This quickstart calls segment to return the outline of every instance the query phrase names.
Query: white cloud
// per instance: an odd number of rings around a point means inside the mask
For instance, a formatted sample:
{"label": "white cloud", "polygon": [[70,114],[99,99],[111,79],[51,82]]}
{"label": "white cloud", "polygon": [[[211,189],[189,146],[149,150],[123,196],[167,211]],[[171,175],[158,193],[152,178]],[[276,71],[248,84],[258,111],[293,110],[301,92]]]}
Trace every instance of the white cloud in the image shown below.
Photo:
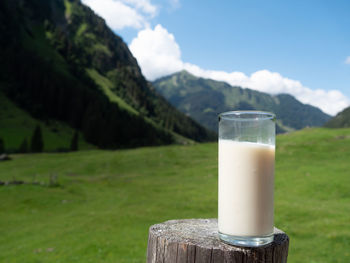
{"label": "white cloud", "polygon": [[348,56],[345,61],[345,64],[350,64],[350,56]]}
{"label": "white cloud", "polygon": [[174,73],[183,69],[183,64],[181,60],[181,54],[179,45],[177,44],[173,35],[160,25],[157,25],[153,30],[149,28],[143,30],[138,33],[137,37],[133,39],[129,47],[134,56],[136,57],[141,67],[143,73],[148,79],[153,80],[159,77]]}
{"label": "white cloud", "polygon": [[107,24],[114,30],[119,30],[128,27],[139,29],[149,27],[149,20],[157,14],[158,10],[155,5],[151,4],[150,0],[82,0],[83,3],[87,5],[91,8],[99,15],[105,19]]}
{"label": "white cloud", "polygon": [[[186,63],[182,61],[180,48],[173,35],[160,25],[158,25],[152,30],[149,24],[150,20],[158,14],[158,7],[152,4],[150,0],[82,0],[83,3],[89,6],[98,14],[105,19],[107,24],[114,30],[119,30],[128,27],[139,29],[141,30],[133,40],[129,46],[133,54],[137,59],[146,78],[152,80],[185,69],[193,74],[197,76],[226,82],[232,85],[238,85],[243,87],[247,87],[272,94],[287,93],[292,95],[302,102],[317,106],[327,113],[333,115],[350,105],[350,100],[338,90],[313,90],[307,87],[303,86],[301,82],[284,77],[278,73],[266,70],[262,70],[255,72],[249,76],[241,72],[229,72],[213,70],[206,70],[190,63]],[[179,0],[168,0],[171,8],[175,9],[180,6]],[[350,55],[345,60],[345,64],[350,64]]]}
{"label": "white cloud", "polygon": [[148,0],[120,0],[120,1],[135,7],[135,8],[140,10],[145,13],[153,17],[157,14],[158,11],[156,6],[151,4],[152,3]]}
{"label": "white cloud", "polygon": [[245,87],[272,94],[287,93],[292,95],[302,102],[318,107],[327,113],[333,115],[350,105],[350,100],[338,90],[332,90],[328,91],[319,89],[313,90],[305,86],[299,81],[287,78],[276,72],[272,72],[268,70],[260,70],[253,73],[249,76],[241,72],[229,72],[213,70],[205,70],[196,65],[182,61],[180,48],[173,35],[160,25],[157,25],[153,30],[149,28],[140,31],[135,39],[134,38],[129,47],[134,56],[136,57],[144,75],[147,79],[152,80],[184,69],[197,76],[226,82],[230,84]]}

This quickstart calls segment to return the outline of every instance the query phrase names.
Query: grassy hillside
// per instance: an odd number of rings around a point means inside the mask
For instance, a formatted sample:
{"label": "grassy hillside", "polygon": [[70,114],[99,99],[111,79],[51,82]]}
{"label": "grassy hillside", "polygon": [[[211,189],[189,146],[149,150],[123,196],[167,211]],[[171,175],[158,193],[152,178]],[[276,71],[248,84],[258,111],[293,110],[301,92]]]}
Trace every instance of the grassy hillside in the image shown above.
{"label": "grassy hillside", "polygon": [[[0,136],[5,142],[5,148],[7,152],[16,152],[24,139],[27,139],[28,146],[30,146],[31,137],[36,126],[40,124],[43,133],[44,151],[49,151],[66,150],[70,148],[70,144],[74,133],[73,129],[64,123],[59,121],[42,121],[34,118],[18,107],[3,94],[0,92]],[[97,147],[87,143],[83,138],[83,136],[80,132],[79,141],[79,149],[93,149]]]}
{"label": "grassy hillside", "polygon": [[[148,227],[152,224],[170,219],[181,218],[208,218],[217,216],[217,143],[186,146],[172,146],[114,151],[83,151],[74,153],[50,154],[14,155],[14,160],[0,163],[0,180],[22,179],[28,182],[36,180],[47,184],[50,174],[58,174],[59,187],[50,187],[43,185],[20,185],[0,186],[0,262],[126,262],[145,262]],[[289,263],[302,262],[350,262],[350,179],[349,175],[350,141],[350,129],[318,129],[308,129],[277,137],[275,201],[275,225],[287,232],[290,237]]]}
{"label": "grassy hillside", "polygon": [[112,91],[113,87],[113,83],[107,78],[103,76],[94,69],[87,69],[88,74],[103,91],[112,103],[113,102],[114,102],[118,104],[120,108],[121,108],[133,114],[134,114],[138,115],[139,113],[121,98]]}
{"label": "grassy hillside", "polygon": [[127,44],[106,25],[105,21],[79,0],[33,0],[19,1],[5,0],[0,2],[0,26],[3,36],[0,40],[0,90],[21,108],[37,119],[46,120],[58,120],[79,131],[83,134],[86,141],[99,147],[111,149],[141,146],[160,145],[175,143],[179,137],[185,137],[195,141],[208,141],[215,138],[215,134],[208,131],[193,120],[173,107],[161,96],[154,89],[143,76],[136,60],[128,49]]}
{"label": "grassy hillside", "polygon": [[319,109],[310,105],[303,104],[292,96],[287,94],[280,94],[275,96],[247,88],[243,88],[238,86],[232,86],[224,82],[197,77],[185,71],[181,71],[172,75],[160,78],[153,83],[157,90],[175,106],[180,110],[193,118],[204,126],[213,131],[217,132],[217,115],[222,112],[234,110],[261,110],[274,112],[277,117],[277,132],[283,132],[296,130],[311,126],[322,126],[330,117]]}
{"label": "grassy hillside", "polygon": [[350,127],[350,106],[339,113],[334,117],[328,121],[325,125],[325,127],[334,128],[343,128]]}

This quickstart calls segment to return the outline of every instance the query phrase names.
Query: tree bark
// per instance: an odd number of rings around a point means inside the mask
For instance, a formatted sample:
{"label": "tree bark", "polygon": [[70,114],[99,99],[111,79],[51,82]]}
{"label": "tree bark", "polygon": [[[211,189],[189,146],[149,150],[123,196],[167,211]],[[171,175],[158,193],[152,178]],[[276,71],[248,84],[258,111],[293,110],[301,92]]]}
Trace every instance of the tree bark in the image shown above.
{"label": "tree bark", "polygon": [[151,226],[149,230],[148,248],[147,255],[147,263],[242,263],[251,263],[256,262],[263,263],[267,262],[276,263],[283,263],[287,262],[289,238],[284,232],[276,228],[274,230],[274,241],[267,245],[259,247],[239,247],[226,244],[219,240],[217,232],[217,219],[186,219],[184,220],[172,220]]}

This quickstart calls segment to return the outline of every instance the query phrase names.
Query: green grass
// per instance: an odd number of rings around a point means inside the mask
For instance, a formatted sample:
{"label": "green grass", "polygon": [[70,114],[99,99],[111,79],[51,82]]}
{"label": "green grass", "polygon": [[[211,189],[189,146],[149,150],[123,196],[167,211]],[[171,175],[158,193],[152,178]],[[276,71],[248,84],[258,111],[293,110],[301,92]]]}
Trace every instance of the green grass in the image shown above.
{"label": "green grass", "polygon": [[[4,139],[6,150],[12,152],[17,150],[24,139],[26,138],[29,146],[30,144],[30,140],[36,125],[40,125],[42,129],[44,144],[44,151],[53,151],[64,148],[69,149],[71,141],[73,136],[74,130],[62,122],[55,121],[51,121],[47,124],[34,118],[18,107],[11,101],[0,91],[0,138]],[[83,139],[83,135],[80,133],[79,140],[79,149],[92,149],[96,147],[89,144]]]}
{"label": "green grass", "polygon": [[[0,163],[0,180],[21,179],[29,182],[37,180],[47,184],[50,174],[58,174],[60,187],[50,187],[43,185],[34,185],[0,186],[0,262],[145,262],[148,227],[153,224],[174,218],[208,218],[217,216],[217,143],[186,146],[172,146],[115,151],[83,151],[74,153],[52,154],[13,155],[14,160]],[[290,237],[289,258],[288,262],[350,262],[350,162],[350,129],[331,130],[327,129],[307,129],[299,132],[278,136],[276,158],[275,211],[275,225],[287,232]]]}
{"label": "green grass", "polygon": [[94,51],[97,52],[101,52],[110,57],[112,56],[112,53],[107,46],[100,43],[96,43],[93,47]]}
{"label": "green grass", "polygon": [[[88,74],[103,91],[110,101],[118,104],[119,107],[127,111],[132,114],[136,115],[140,115],[138,111],[128,104],[121,98],[112,91],[113,85],[111,81],[107,78],[100,74],[94,69],[86,69],[87,74]],[[169,130],[168,132],[170,132],[174,137],[175,142],[179,144],[193,144],[194,142],[193,140],[186,138],[179,134]],[[155,127],[162,129],[164,129],[160,124],[147,117],[144,117],[144,120]]]}
{"label": "green grass", "polygon": [[78,38],[82,36],[87,30],[88,28],[88,24],[86,23],[81,23],[81,24],[78,29],[76,33],[76,37]]}
{"label": "green grass", "polygon": [[115,94],[112,90],[113,86],[112,82],[107,78],[98,73],[95,69],[88,69],[86,70],[88,74],[103,91],[112,103],[113,102],[117,103],[119,107],[128,111],[133,114],[139,115],[138,114],[138,112],[128,104],[121,98]]}
{"label": "green grass", "polygon": [[[87,74],[88,74],[103,91],[106,96],[108,97],[111,102],[117,103],[119,107],[127,111],[132,114],[137,115],[139,115],[139,112],[131,106],[125,102],[122,98],[117,95],[112,91],[113,87],[113,85],[111,81],[106,77],[102,75],[94,69],[86,69]],[[169,130],[168,132],[170,132],[174,137],[175,142],[179,144],[192,144],[195,142],[192,140],[184,137],[179,134]],[[162,129],[164,129],[160,124],[147,117],[144,117],[144,120],[155,127]]]}
{"label": "green grass", "polygon": [[70,17],[72,13],[72,3],[70,1],[66,0],[64,0],[65,10],[65,15],[66,17]]}

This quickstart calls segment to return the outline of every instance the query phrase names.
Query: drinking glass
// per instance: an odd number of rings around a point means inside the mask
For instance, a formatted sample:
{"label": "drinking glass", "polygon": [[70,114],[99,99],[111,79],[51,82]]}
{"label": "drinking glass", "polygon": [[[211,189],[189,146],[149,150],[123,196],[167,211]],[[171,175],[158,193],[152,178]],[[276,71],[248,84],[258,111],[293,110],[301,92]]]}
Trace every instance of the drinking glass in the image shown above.
{"label": "drinking glass", "polygon": [[258,111],[232,111],[223,113],[219,115],[219,129],[218,150],[219,154],[218,163],[219,170],[218,197],[218,224],[219,236],[222,241],[234,245],[251,247],[264,245],[273,241],[274,223],[274,174],[275,152],[275,116],[273,113]]}

